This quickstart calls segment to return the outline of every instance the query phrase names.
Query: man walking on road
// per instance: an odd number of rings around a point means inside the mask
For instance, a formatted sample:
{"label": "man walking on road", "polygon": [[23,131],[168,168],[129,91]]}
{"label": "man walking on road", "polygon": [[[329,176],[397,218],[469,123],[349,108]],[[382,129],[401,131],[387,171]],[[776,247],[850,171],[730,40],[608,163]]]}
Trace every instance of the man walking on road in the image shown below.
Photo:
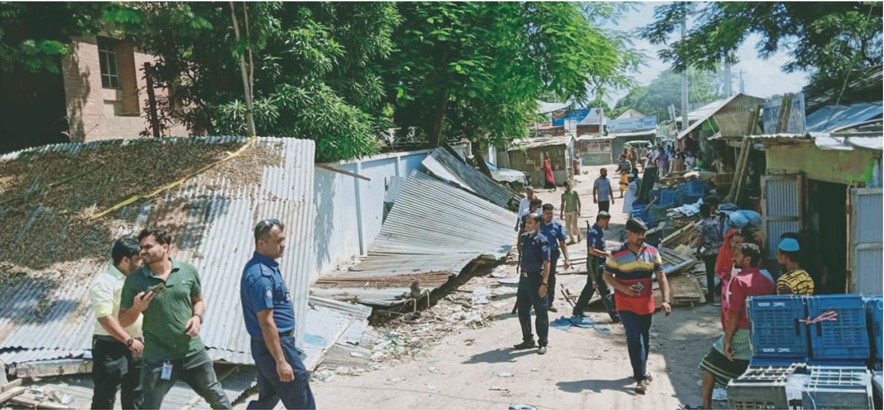
{"label": "man walking on road", "polygon": [[571,189],[571,183],[567,180],[564,184],[564,188],[565,192],[561,195],[560,219],[564,219],[569,240],[568,244],[575,244],[574,236],[577,235],[577,242],[581,242],[581,234],[577,223],[581,208],[581,203],[578,194]]}
{"label": "man walking on road", "polygon": [[703,371],[703,408],[712,408],[712,393],[716,382],[726,387],[730,380],[743,374],[747,368],[751,357],[749,324],[747,312],[747,298],[754,296],[771,295],[775,291],[773,282],[762,274],[757,267],[761,259],[761,250],[756,244],[744,243],[735,248],[733,258],[739,273],[730,280],[724,293],[725,297],[722,301],[722,311],[726,321],[725,333],[714,343],[712,348],[702,361],[700,367]]}
{"label": "man walking on road", "polygon": [[[520,242],[520,260],[517,269],[520,275],[517,297],[518,314],[522,335],[522,342],[514,346],[515,350],[531,349],[539,345],[538,354],[545,354],[547,350],[549,325],[546,298],[548,290],[548,280],[550,269],[550,247],[546,238],[539,231],[541,220],[539,215],[532,213],[527,216],[523,235]],[[536,315],[535,324],[538,336],[538,342],[536,346],[532,332],[530,311],[533,306]]]}
{"label": "man walking on road", "polygon": [[540,227],[540,232],[545,236],[548,241],[551,252],[550,265],[550,270],[548,282],[548,290],[546,298],[548,310],[552,312],[557,312],[557,309],[552,305],[555,297],[556,285],[557,262],[560,255],[564,255],[564,266],[566,269],[570,267],[570,262],[566,243],[564,229],[559,222],[553,220],[553,204],[544,204],[542,208],[543,212]]}
{"label": "man walking on road", "polygon": [[667,316],[671,313],[670,290],[667,278],[662,269],[662,259],[656,248],[644,242],[647,227],[642,221],[632,218],[626,222],[627,241],[607,259],[604,280],[615,289],[615,302],[626,333],[627,345],[634,378],[636,382],[636,393],[645,394],[648,384],[654,379],[647,371],[647,361],[650,345],[649,341],[652,318],[655,308],[653,293],[653,278],[656,277],[663,297],[662,308]]}
{"label": "man walking on road", "polygon": [[600,211],[610,212],[610,205],[614,203],[614,197],[610,182],[607,178],[607,170],[603,167],[600,172],[600,177],[595,180],[593,186],[593,199],[594,203],[598,204],[599,210]]}
{"label": "man walking on road", "polygon": [[113,409],[117,392],[120,391],[122,409],[133,409],[141,398],[141,357],[144,347],[142,339],[142,316],[138,315],[134,322],[125,328],[121,326],[117,319],[119,313],[122,288],[126,277],[142,267],[142,261],[139,255],[139,242],[133,237],[124,237],[115,241],[112,248],[112,257],[113,265],[97,277],[90,289],[90,299],[96,320],[92,348],[93,365],[92,376],[94,387],[91,409]]}
{"label": "man walking on road", "polygon": [[285,245],[284,225],[278,219],[268,219],[260,222],[254,227],[255,252],[252,258],[246,263],[241,280],[241,300],[246,328],[251,337],[251,352],[258,370],[258,381],[259,395],[258,400],[249,402],[248,409],[273,409],[281,399],[287,409],[315,409],[316,405],[309,384],[309,375],[300,357],[301,352],[295,345],[295,313],[290,293],[282,277],[277,260],[284,255]]}
{"label": "man walking on road", "polygon": [[586,283],[576,303],[572,313],[573,316],[582,316],[594,293],[597,289],[604,305],[613,323],[617,323],[621,321],[616,309],[612,293],[608,285],[603,279],[602,274],[605,268],[606,259],[611,256],[605,249],[604,229],[608,227],[610,220],[610,215],[603,211],[597,215],[595,224],[588,229],[587,240],[587,278]]}
{"label": "man walking on road", "polygon": [[202,295],[199,275],[193,266],[170,258],[171,237],[165,230],[149,228],[139,234],[140,254],[145,266],[127,277],[122,290],[119,320],[122,327],[131,326],[143,312],[143,329],[145,338],[144,361],[141,377],[143,392],[143,400],[140,408],[153,409],[162,408],[162,400],[178,379],[183,380],[214,409],[231,409],[231,404],[217,379],[213,364],[199,336],[206,308]]}

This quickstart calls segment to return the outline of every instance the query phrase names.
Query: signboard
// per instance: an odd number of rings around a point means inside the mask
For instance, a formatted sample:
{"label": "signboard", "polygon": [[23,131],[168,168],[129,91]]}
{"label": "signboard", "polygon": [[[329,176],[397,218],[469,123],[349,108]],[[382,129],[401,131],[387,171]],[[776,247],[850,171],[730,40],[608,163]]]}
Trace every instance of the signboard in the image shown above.
{"label": "signboard", "polygon": [[601,124],[604,114],[603,109],[599,108],[582,108],[569,111],[566,110],[556,111],[552,113],[552,126],[565,126],[565,120],[573,120],[578,124],[582,125],[591,124]]}
{"label": "signboard", "polygon": [[638,131],[643,130],[655,129],[657,124],[657,116],[643,116],[645,117],[610,120],[607,123],[607,130],[612,133]]}
{"label": "signboard", "polygon": [[[805,113],[805,103],[803,93],[798,93],[793,95],[787,126],[784,132],[789,133],[804,133],[806,128]],[[782,98],[779,99],[766,101],[763,107],[763,112],[762,116],[763,124],[763,134],[775,134],[777,125],[779,119],[782,101]]]}

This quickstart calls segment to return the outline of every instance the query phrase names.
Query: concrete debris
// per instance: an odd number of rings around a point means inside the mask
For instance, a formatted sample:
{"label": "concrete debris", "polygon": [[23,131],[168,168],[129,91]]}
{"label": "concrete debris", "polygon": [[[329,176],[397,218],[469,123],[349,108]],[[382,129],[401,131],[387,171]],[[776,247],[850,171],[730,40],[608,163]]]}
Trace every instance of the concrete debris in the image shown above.
{"label": "concrete debris", "polygon": [[472,294],[471,301],[471,305],[473,306],[490,303],[492,294],[491,290],[488,288],[483,286],[475,289]]}
{"label": "concrete debris", "polygon": [[403,377],[395,377],[397,378],[389,379],[385,383],[389,385],[401,383],[407,379]]}
{"label": "concrete debris", "polygon": [[496,268],[492,271],[490,275],[495,278],[502,279],[500,278],[505,278],[507,277],[507,273],[505,272],[509,269],[506,265],[501,265]]}
{"label": "concrete debris", "polygon": [[496,375],[495,376],[503,378],[509,378],[514,377],[514,374],[512,372],[504,371],[498,371],[494,373]]}
{"label": "concrete debris", "polygon": [[324,382],[322,383],[328,382],[332,380],[336,374],[334,371],[328,370],[324,370],[320,371],[316,371],[312,373],[312,377],[313,381]]}

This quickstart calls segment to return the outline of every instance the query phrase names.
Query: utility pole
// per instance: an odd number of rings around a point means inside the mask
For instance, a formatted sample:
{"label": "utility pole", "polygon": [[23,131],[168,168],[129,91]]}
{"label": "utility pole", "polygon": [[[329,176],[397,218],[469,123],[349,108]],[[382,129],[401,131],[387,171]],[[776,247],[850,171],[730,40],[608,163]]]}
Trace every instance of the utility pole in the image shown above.
{"label": "utility pole", "polygon": [[726,57],[723,64],[724,71],[723,75],[724,75],[724,90],[725,97],[731,97],[733,94],[731,66]]}
{"label": "utility pole", "polygon": [[741,67],[739,74],[739,85],[740,93],[745,93],[745,84],[743,74],[743,70]]}
{"label": "utility pole", "polygon": [[[682,131],[685,131],[689,127],[688,110],[688,67],[687,63],[683,72],[682,71],[681,84],[681,107],[682,127]],[[682,5],[683,17],[682,16],[681,38],[682,42],[686,39],[687,31],[686,27],[687,21],[688,3],[683,1]]]}

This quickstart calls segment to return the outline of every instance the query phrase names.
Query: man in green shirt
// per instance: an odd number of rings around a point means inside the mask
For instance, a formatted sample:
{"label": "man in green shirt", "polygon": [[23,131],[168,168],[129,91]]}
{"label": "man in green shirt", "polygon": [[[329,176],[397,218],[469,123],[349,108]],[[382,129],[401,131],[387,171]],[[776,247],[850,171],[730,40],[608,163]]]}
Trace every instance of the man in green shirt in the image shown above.
{"label": "man in green shirt", "polygon": [[205,303],[201,295],[201,284],[197,271],[192,265],[172,260],[169,256],[171,237],[165,230],[148,228],[139,233],[140,251],[144,266],[127,277],[122,290],[119,318],[120,324],[125,327],[134,322],[143,313],[143,331],[145,339],[144,360],[141,377],[143,398],[140,408],[153,409],[161,408],[163,399],[177,380],[182,380],[188,384],[215,409],[231,409],[231,404],[216,377],[212,361],[200,339],[199,334],[205,310]]}
{"label": "man in green shirt", "polygon": [[578,242],[581,241],[581,237],[579,228],[577,222],[580,214],[581,204],[578,194],[571,189],[571,185],[569,181],[565,181],[564,186],[565,191],[561,196],[562,202],[560,208],[560,219],[564,219],[569,240],[568,244],[575,244],[574,235],[576,234]]}

